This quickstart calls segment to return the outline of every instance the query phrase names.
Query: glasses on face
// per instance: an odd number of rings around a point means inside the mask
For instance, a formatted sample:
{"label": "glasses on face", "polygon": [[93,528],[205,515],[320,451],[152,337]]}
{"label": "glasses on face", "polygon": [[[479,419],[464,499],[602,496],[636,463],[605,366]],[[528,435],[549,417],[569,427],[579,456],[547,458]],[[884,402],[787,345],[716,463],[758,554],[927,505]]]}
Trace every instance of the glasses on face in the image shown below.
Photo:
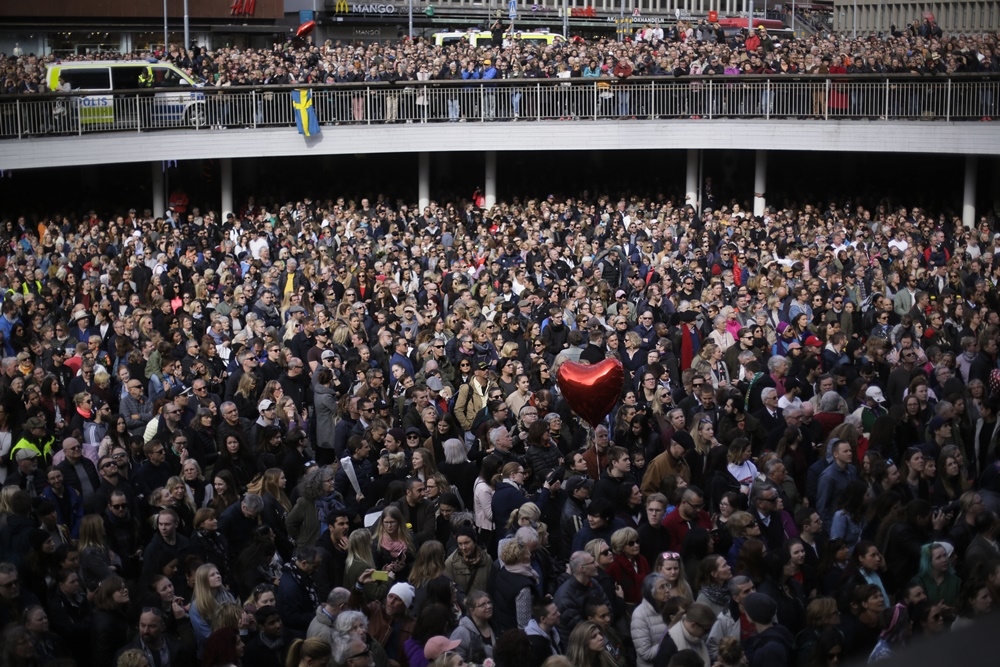
{"label": "glasses on face", "polygon": [[348,662],[357,658],[365,657],[369,657],[371,654],[371,650],[366,648],[363,652],[351,656],[346,659]]}
{"label": "glasses on face", "polygon": [[639,545],[639,541],[637,540],[631,540],[627,542],[627,546],[631,546],[630,547]]}
{"label": "glasses on face", "polygon": [[101,468],[117,468],[116,464],[112,461],[109,461],[102,464]]}
{"label": "glasses on face", "polygon": [[112,508],[116,510],[122,510],[127,508],[127,504],[121,503],[123,504],[115,504],[111,505]]}

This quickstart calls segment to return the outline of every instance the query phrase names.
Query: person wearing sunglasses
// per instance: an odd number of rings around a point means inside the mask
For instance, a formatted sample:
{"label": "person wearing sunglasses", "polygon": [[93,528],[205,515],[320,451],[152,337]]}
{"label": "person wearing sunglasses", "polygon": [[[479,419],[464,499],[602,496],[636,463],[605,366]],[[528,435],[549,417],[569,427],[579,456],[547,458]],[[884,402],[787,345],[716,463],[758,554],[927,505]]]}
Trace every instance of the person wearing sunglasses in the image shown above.
{"label": "person wearing sunglasses", "polygon": [[616,581],[621,583],[625,602],[634,606],[642,601],[642,582],[650,572],[650,566],[647,560],[640,552],[639,534],[634,528],[626,527],[615,531],[611,536],[610,544],[614,555],[614,560],[607,568],[607,573]]}

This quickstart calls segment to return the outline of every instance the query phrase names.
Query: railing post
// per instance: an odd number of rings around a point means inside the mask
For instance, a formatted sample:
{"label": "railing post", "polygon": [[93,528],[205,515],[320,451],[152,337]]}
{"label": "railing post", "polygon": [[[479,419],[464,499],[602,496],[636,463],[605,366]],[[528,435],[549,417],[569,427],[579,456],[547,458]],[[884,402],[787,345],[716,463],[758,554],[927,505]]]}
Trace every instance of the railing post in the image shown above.
{"label": "railing post", "polygon": [[366,113],[366,124],[371,125],[371,87],[366,87],[365,103]]}
{"label": "railing post", "polygon": [[710,78],[707,83],[708,83],[708,110],[707,117],[711,120],[713,116],[714,104],[714,81]]}
{"label": "railing post", "polygon": [[142,133],[141,117],[142,115],[140,107],[141,105],[141,101],[138,93],[136,96],[136,107],[137,129],[137,133]]}
{"label": "railing post", "polygon": [[655,119],[658,117],[656,113],[656,104],[655,85],[655,81],[650,81],[650,106],[650,116]]}
{"label": "railing post", "polygon": [[485,122],[485,88],[483,84],[480,84],[480,122]]}
{"label": "railing post", "polygon": [[250,111],[251,115],[251,123],[253,129],[257,129],[257,90],[250,90],[251,98],[251,107]]}
{"label": "railing post", "polygon": [[767,101],[765,107],[765,119],[768,120],[770,119],[770,111],[772,104],[772,100],[771,83],[769,79],[765,82],[766,86],[765,88],[767,93],[766,98]]}
{"label": "railing post", "polygon": [[595,81],[592,86],[593,96],[593,119],[596,121],[598,118],[600,101],[598,83]]}
{"label": "railing post", "polygon": [[950,122],[951,111],[952,89],[952,79],[949,78],[947,83],[946,96],[946,101],[945,120]]}
{"label": "railing post", "polygon": [[542,114],[542,101],[540,93],[540,83],[536,83],[536,120],[540,121]]}
{"label": "railing post", "polygon": [[883,113],[883,119],[888,121],[889,117],[889,107],[890,87],[889,81],[890,80],[886,79],[885,84],[884,104]]}
{"label": "railing post", "polygon": [[18,138],[21,139],[22,137],[22,117],[20,99],[15,100],[16,107],[17,127]]}
{"label": "railing post", "polygon": [[826,78],[825,83],[825,94],[823,106],[824,120],[829,120],[829,108],[831,85],[831,80]]}

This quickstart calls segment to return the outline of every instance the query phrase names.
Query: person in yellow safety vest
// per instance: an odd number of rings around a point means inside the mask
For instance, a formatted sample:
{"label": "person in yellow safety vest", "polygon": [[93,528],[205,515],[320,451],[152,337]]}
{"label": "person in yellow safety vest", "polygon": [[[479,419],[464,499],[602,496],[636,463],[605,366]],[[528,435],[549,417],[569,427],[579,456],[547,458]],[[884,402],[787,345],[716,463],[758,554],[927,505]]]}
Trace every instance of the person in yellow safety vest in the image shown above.
{"label": "person in yellow safety vest", "polygon": [[29,449],[37,453],[43,459],[45,468],[51,465],[53,453],[52,448],[56,438],[47,434],[48,429],[45,418],[39,414],[26,421],[24,426],[26,434],[14,445],[9,454],[10,460],[14,460],[18,449]]}
{"label": "person in yellow safety vest", "polygon": [[152,87],[153,81],[154,81],[153,72],[151,67],[147,67],[140,73],[138,82],[140,87]]}

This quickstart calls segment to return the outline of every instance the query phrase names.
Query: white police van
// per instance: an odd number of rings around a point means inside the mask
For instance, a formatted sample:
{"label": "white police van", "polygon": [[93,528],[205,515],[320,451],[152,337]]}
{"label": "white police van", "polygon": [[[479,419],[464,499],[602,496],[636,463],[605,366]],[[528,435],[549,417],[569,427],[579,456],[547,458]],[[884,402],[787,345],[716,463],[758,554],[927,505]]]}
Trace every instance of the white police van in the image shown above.
{"label": "white police van", "polygon": [[[94,93],[74,98],[70,108],[78,118],[79,124],[88,126],[99,125],[111,128],[135,127],[139,123],[145,127],[205,126],[207,119],[204,93],[200,90],[201,86],[184,72],[171,63],[139,61],[87,61],[52,63],[47,68],[47,82],[51,91],[61,90],[60,78],[73,91],[84,91]],[[156,89],[152,96],[142,95],[141,90]]]}

